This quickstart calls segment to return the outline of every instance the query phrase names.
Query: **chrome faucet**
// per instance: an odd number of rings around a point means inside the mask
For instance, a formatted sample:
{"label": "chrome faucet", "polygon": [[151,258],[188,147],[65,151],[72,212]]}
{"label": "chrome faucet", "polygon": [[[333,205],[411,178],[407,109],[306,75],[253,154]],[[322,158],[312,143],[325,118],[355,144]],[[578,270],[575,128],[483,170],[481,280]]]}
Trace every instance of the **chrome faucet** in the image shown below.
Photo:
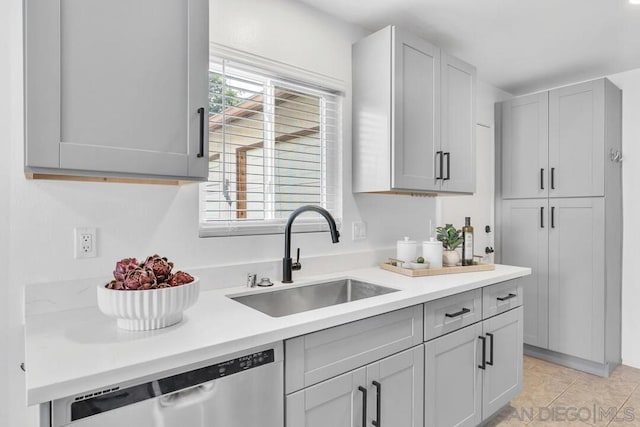
{"label": "chrome faucet", "polygon": [[299,208],[292,212],[288,219],[285,229],[285,251],[283,261],[283,276],[282,283],[293,283],[292,278],[292,270],[301,270],[301,265],[299,261],[300,251],[298,248],[296,264],[292,262],[291,253],[291,231],[292,225],[296,217],[300,214],[307,211],[313,211],[318,213],[324,217],[328,222],[332,240],[334,244],[339,242],[339,233],[334,219],[328,211],[318,206],[311,205],[307,205]]}

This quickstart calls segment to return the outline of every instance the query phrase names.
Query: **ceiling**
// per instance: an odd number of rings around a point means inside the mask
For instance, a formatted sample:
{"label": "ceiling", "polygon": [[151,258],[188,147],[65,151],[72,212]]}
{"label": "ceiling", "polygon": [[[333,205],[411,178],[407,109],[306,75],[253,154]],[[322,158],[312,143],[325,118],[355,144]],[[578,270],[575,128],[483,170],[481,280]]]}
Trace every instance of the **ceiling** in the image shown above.
{"label": "ceiling", "polygon": [[478,68],[479,78],[513,94],[522,94],[628,70],[640,67],[640,5],[630,5],[627,0],[365,0],[298,0],[347,21],[373,31],[390,24],[399,25],[438,45],[453,55],[473,64]]}

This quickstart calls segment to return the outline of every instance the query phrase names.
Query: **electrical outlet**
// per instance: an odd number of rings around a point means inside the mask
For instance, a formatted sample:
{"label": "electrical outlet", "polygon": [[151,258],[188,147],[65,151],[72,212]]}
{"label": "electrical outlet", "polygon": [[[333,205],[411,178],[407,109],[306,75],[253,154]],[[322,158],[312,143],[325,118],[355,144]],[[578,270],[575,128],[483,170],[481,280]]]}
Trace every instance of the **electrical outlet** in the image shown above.
{"label": "electrical outlet", "polygon": [[366,223],[362,221],[356,221],[352,223],[352,240],[356,241],[357,240],[362,240],[366,239],[367,236]]}
{"label": "electrical outlet", "polygon": [[79,227],[74,229],[74,246],[75,258],[79,259],[82,258],[92,258],[97,256],[97,241],[96,228],[90,227]]}

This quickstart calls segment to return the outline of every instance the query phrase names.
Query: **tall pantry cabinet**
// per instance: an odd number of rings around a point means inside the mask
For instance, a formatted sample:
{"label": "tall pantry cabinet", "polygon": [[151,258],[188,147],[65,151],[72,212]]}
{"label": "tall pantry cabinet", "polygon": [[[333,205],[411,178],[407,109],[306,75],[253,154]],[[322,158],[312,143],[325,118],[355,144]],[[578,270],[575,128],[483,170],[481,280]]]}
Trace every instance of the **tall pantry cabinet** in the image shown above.
{"label": "tall pantry cabinet", "polygon": [[532,267],[533,275],[523,278],[524,302],[524,340],[526,353],[601,375],[608,375],[621,360],[620,339],[621,305],[622,209],[621,176],[621,91],[606,78],[512,99],[496,105],[497,137],[496,212],[500,245],[497,252],[501,263]]}

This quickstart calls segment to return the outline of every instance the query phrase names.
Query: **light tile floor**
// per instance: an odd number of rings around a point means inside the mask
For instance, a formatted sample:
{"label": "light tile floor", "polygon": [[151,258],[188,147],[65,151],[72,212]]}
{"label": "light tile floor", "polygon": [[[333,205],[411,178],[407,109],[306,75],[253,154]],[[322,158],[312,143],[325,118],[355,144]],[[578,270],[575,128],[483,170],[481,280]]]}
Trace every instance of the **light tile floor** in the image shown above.
{"label": "light tile floor", "polygon": [[525,356],[523,373],[524,379],[524,389],[522,394],[512,400],[511,405],[505,408],[492,420],[486,425],[491,427],[516,426],[561,426],[570,425],[581,426],[640,427],[640,370],[622,365],[617,368],[609,378],[602,378],[531,357]]}

